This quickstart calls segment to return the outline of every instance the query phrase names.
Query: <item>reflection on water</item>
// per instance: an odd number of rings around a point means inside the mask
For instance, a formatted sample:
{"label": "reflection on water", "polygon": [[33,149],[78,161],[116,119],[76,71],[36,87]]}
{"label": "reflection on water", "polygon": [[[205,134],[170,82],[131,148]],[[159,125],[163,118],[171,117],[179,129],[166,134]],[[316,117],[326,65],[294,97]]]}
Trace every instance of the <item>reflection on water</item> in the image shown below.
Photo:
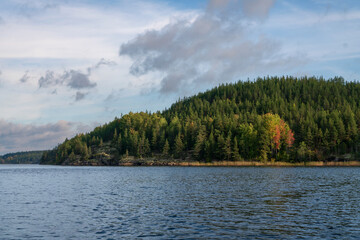
{"label": "reflection on water", "polygon": [[21,166],[0,165],[0,239],[46,239],[58,237],[64,239],[97,239],[142,238],[165,239],[174,238],[183,239],[190,238],[267,239],[271,238],[360,239],[360,192],[360,168],[211,168],[169,167],[81,167]]}

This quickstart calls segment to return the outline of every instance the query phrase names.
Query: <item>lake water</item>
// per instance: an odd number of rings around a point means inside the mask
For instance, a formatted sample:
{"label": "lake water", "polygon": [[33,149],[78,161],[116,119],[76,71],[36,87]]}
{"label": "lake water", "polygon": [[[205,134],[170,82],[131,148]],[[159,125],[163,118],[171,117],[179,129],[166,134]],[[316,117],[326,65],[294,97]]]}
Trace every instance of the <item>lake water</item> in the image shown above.
{"label": "lake water", "polygon": [[228,239],[360,239],[360,168],[277,168],[163,167],[74,167],[19,165],[0,165],[0,239],[154,239],[211,239],[215,238]]}

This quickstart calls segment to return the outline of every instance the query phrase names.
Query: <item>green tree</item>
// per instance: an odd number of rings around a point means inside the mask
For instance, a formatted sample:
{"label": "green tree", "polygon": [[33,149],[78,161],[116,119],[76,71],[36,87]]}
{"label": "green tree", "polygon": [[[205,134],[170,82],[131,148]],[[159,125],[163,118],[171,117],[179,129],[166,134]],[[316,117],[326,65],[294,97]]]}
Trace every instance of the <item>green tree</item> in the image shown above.
{"label": "green tree", "polygon": [[197,136],[193,154],[196,159],[200,159],[200,160],[204,158],[204,152],[206,136],[206,128],[205,126],[201,126],[200,128]]}
{"label": "green tree", "polygon": [[163,147],[162,155],[165,157],[169,157],[170,148],[168,140],[166,138],[165,143]]}
{"label": "green tree", "polygon": [[240,156],[238,144],[237,139],[238,138],[234,137],[233,146],[232,158],[234,161],[238,161],[241,160],[241,156]]}
{"label": "green tree", "polygon": [[231,132],[230,132],[227,137],[224,143],[223,147],[222,151],[223,149],[224,158],[229,161],[231,159],[233,152],[231,146]]}
{"label": "green tree", "polygon": [[182,158],[183,156],[184,145],[182,141],[180,133],[179,133],[176,138],[175,140],[174,147],[174,154],[175,158]]}

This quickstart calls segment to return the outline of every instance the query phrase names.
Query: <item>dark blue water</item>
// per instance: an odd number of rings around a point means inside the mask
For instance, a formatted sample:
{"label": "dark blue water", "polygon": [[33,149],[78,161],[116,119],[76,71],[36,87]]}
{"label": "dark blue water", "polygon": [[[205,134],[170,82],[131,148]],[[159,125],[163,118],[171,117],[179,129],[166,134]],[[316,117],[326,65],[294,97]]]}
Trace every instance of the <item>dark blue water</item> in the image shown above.
{"label": "dark blue water", "polygon": [[360,239],[360,168],[216,168],[164,167],[62,167],[22,165],[18,166],[0,165],[0,239],[132,239],[210,239],[214,238],[229,239],[280,239],[284,238],[309,239]]}

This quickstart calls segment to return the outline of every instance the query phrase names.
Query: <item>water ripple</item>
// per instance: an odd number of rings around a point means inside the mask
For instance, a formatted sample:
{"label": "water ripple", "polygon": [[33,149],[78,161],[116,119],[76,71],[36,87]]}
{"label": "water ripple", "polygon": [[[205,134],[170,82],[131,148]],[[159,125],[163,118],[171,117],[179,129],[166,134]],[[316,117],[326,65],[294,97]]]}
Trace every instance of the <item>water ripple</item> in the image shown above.
{"label": "water ripple", "polygon": [[0,239],[121,239],[242,239],[360,239],[360,234],[360,175],[359,168],[203,168],[159,167],[83,167],[18,166],[1,165],[0,170]]}

